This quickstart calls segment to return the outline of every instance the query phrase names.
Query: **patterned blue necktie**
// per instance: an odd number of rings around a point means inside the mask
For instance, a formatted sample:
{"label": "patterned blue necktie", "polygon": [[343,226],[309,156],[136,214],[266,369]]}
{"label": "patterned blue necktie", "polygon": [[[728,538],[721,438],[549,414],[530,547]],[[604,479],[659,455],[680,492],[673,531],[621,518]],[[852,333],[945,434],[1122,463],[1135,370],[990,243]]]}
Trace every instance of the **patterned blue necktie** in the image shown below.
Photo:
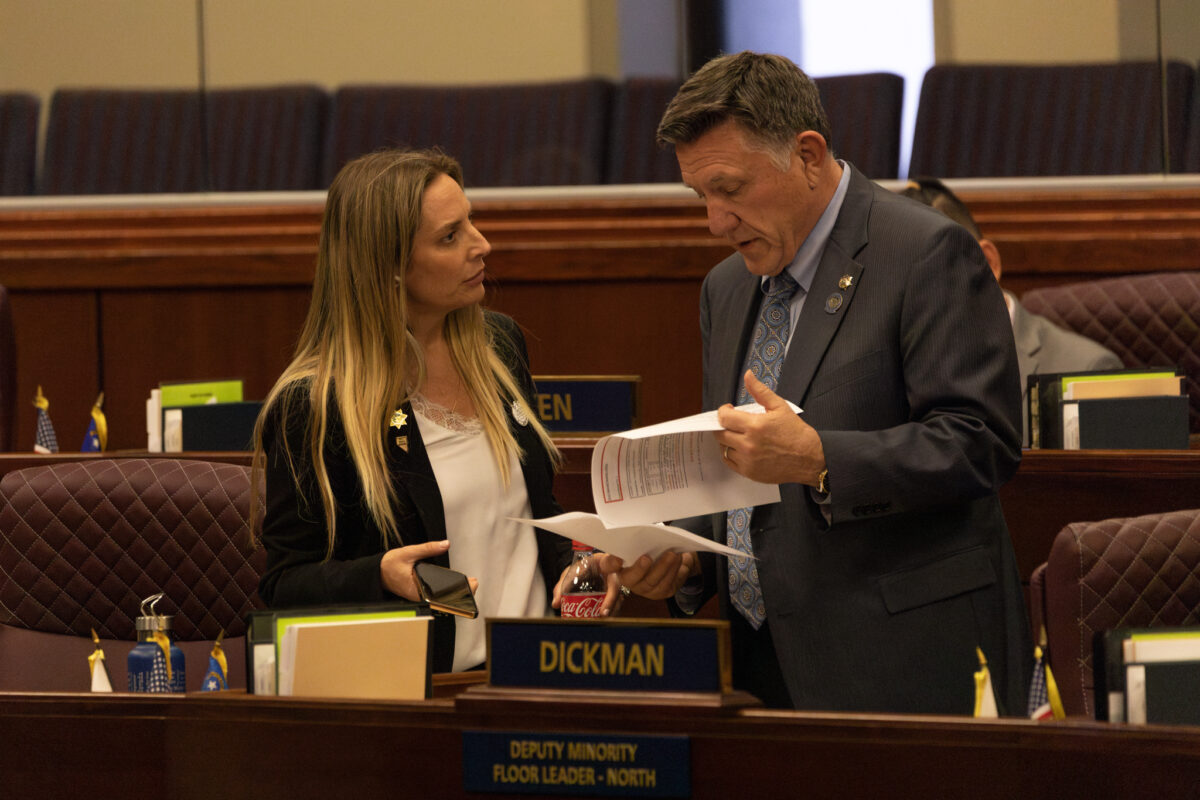
{"label": "patterned blue necktie", "polygon": [[[748,370],[771,389],[775,390],[785,353],[790,330],[790,300],[799,287],[794,278],[785,271],[771,279],[760,309],[760,314],[742,374]],[[765,607],[755,561],[742,557],[732,557],[727,560],[731,603],[747,620],[756,631],[765,621]],[[728,511],[727,524],[727,545],[749,555],[754,555],[750,534],[750,522],[753,508],[741,508]],[[752,402],[743,380],[739,379],[737,405]]]}

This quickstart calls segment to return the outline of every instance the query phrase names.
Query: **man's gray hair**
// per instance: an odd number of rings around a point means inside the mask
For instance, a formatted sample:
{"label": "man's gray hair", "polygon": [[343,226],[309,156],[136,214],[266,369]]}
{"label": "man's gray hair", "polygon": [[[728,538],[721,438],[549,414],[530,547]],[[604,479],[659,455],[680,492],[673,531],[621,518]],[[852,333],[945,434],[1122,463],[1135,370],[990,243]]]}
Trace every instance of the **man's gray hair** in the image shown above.
{"label": "man's gray hair", "polygon": [[777,165],[785,169],[797,133],[810,130],[820,134],[830,147],[831,131],[815,82],[791,61],[781,56],[743,51],[713,58],[686,80],[667,107],[657,129],[657,140],[662,146],[693,142],[724,121],[736,120]]}

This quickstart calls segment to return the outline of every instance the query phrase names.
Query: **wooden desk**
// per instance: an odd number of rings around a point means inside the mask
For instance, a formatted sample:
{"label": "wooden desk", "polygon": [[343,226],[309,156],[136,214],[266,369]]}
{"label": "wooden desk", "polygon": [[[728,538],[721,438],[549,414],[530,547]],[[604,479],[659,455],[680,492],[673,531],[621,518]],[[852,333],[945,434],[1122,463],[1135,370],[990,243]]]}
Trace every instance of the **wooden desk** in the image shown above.
{"label": "wooden desk", "polygon": [[1189,798],[1200,789],[1200,728],[1115,726],[1085,721],[1038,723],[1020,720],[981,721],[946,717],[848,715],[751,710],[733,711],[690,709],[684,714],[673,703],[632,696],[626,701],[581,697],[575,702],[527,697],[508,700],[478,696],[471,688],[451,700],[375,703],[266,698],[232,694],[179,696],[0,694],[0,768],[6,797],[51,797],[282,798],[383,797],[454,798],[473,796],[463,792],[463,732],[468,731],[583,733],[685,736],[689,741],[691,794],[697,799],[741,797],[934,798]]}

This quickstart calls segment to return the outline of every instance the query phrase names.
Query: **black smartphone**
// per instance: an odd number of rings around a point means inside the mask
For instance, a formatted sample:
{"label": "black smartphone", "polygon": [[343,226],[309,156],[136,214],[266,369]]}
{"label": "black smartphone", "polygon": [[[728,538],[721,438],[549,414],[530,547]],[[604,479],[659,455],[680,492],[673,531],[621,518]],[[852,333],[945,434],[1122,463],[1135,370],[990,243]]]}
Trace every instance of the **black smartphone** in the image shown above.
{"label": "black smartphone", "polygon": [[478,616],[478,610],[467,577],[462,573],[423,561],[415,563],[414,572],[421,600],[428,603],[431,609],[447,613],[474,619]]}

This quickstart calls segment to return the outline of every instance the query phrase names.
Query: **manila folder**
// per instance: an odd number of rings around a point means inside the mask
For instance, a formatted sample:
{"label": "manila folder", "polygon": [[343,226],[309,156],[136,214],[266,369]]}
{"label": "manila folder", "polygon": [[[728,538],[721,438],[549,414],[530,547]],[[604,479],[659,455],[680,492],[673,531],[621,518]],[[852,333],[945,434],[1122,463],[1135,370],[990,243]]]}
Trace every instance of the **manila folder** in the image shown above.
{"label": "manila folder", "polygon": [[[280,662],[290,661],[291,692],[293,696],[366,699],[422,699],[427,698],[430,684],[430,617],[408,617],[391,619],[336,622],[300,623],[288,627],[281,647]],[[285,642],[288,637],[295,637],[292,643]],[[288,668],[281,663],[281,673]]]}

